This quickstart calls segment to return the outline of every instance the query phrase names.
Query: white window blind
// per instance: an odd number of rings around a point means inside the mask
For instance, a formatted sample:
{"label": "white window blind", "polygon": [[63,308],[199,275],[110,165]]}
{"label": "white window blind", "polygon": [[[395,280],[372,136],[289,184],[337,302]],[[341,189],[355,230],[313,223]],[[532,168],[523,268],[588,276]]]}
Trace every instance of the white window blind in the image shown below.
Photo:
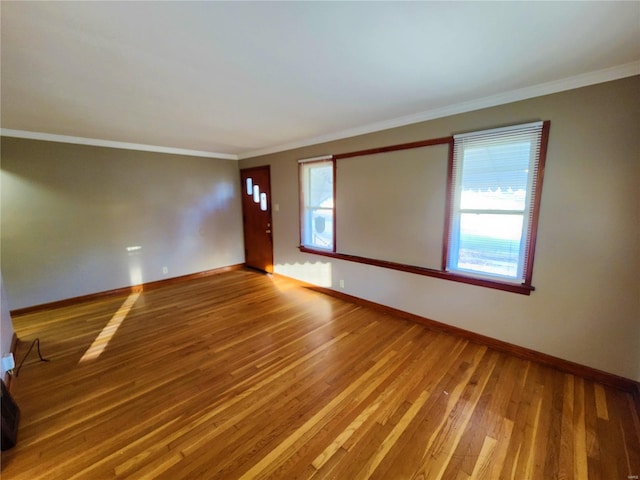
{"label": "white window blind", "polygon": [[453,190],[447,270],[470,275],[498,279],[516,283],[525,283],[529,256],[532,252],[531,237],[535,201],[536,183],[538,179],[543,122],[533,123],[454,136]]}

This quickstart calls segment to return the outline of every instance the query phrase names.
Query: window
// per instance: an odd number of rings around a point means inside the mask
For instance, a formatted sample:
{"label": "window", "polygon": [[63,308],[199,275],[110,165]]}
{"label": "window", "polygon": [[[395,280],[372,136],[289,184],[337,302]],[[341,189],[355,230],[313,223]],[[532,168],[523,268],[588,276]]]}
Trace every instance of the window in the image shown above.
{"label": "window", "polygon": [[335,251],[335,239],[334,180],[335,163],[331,156],[300,161],[301,209],[301,246],[313,249],[319,249],[329,251]]}
{"label": "window", "polygon": [[452,191],[447,259],[447,272],[519,284],[530,285],[537,224],[537,216],[549,122],[538,122],[523,125],[454,136],[454,146],[451,187]]}
{"label": "window", "polygon": [[[351,152],[300,160],[300,251],[312,254],[527,295],[533,291],[532,276],[541,192],[550,122],[544,121]],[[339,205],[340,222],[338,231],[334,206]],[[341,176],[337,189],[336,182],[337,172]]]}

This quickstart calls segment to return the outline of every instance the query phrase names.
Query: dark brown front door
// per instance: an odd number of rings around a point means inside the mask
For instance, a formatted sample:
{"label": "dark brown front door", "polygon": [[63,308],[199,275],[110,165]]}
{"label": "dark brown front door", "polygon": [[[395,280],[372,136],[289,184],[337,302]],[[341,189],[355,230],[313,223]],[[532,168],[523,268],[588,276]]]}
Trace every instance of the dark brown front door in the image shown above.
{"label": "dark brown front door", "polygon": [[243,222],[244,230],[245,262],[247,266],[269,273],[273,273],[273,251],[271,205],[270,176],[270,166],[241,169]]}

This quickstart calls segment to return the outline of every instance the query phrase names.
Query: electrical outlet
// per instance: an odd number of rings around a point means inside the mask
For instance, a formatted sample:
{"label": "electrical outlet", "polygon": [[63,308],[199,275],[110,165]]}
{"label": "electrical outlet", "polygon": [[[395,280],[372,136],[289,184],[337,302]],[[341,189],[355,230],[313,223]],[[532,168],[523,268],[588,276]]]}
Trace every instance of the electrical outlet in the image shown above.
{"label": "electrical outlet", "polygon": [[163,266],[162,269],[162,273],[164,274],[168,274],[168,268],[167,266]]}
{"label": "electrical outlet", "polygon": [[345,283],[343,279],[340,279],[339,282],[339,287],[341,288],[345,288]]}
{"label": "electrical outlet", "polygon": [[2,367],[5,372],[13,370],[15,367],[15,363],[14,358],[12,353],[11,353],[4,355],[2,358]]}

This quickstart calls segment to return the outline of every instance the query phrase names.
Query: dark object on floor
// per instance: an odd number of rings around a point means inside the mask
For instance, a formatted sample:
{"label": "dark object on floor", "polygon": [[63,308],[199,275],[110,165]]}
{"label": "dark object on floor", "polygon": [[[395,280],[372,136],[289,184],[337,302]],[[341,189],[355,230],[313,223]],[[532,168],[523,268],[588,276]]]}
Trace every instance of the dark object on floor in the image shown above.
{"label": "dark object on floor", "polygon": [[16,443],[20,411],[17,405],[6,387],[4,382],[0,379],[1,387],[1,396],[0,400],[1,418],[1,439],[0,443],[2,451],[12,448]]}

